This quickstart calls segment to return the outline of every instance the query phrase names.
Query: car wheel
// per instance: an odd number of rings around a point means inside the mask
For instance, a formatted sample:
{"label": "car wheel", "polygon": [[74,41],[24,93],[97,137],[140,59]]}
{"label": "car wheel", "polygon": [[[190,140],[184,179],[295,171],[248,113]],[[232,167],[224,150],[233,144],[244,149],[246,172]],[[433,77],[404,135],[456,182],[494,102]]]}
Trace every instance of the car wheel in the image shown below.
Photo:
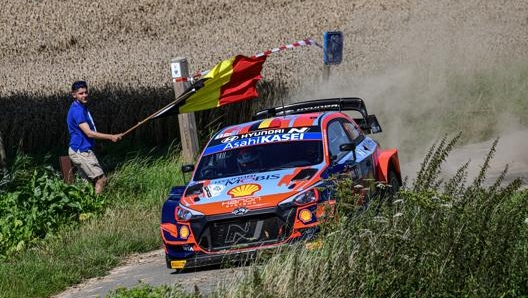
{"label": "car wheel", "polygon": [[387,175],[387,183],[382,186],[383,187],[380,191],[377,200],[376,208],[376,212],[379,212],[381,208],[384,204],[387,206],[391,206],[394,200],[396,194],[399,190],[401,186],[399,180],[398,176],[391,166]]}
{"label": "car wheel", "polygon": [[399,180],[398,176],[395,171],[391,168],[390,169],[387,178],[387,182],[388,190],[387,188],[388,196],[389,194],[392,198],[398,192],[401,186]]}

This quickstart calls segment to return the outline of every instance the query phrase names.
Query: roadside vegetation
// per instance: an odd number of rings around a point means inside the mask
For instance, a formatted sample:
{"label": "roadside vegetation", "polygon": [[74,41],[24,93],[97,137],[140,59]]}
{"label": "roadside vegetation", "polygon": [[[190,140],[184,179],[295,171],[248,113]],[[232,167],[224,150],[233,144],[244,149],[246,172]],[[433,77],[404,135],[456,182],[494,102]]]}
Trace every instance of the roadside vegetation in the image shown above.
{"label": "roadside vegetation", "polygon": [[[466,186],[466,165],[462,165],[456,175],[446,181],[439,180],[439,168],[459,138],[449,140],[445,138],[430,149],[424,160],[417,179],[400,191],[392,201],[386,200],[381,208],[371,208],[359,213],[354,198],[347,190],[348,186],[339,190],[338,219],[325,224],[318,246],[310,250],[301,244],[286,249],[250,266],[249,273],[242,280],[221,286],[211,297],[462,297],[525,297],[528,292],[528,191],[521,189],[520,178],[505,186],[501,186],[503,176],[499,177],[493,185],[484,188],[483,182],[497,143],[495,142],[482,166],[480,174]],[[130,289],[118,289],[108,297],[114,298],[147,297],[181,297],[180,288],[141,286]],[[191,297],[202,297],[198,288],[195,293],[187,294]]]}
{"label": "roadside vegetation", "polygon": [[2,297],[47,297],[88,278],[103,275],[124,260],[128,255],[158,249],[161,243],[159,237],[159,211],[170,187],[181,182],[179,167],[179,153],[173,148],[161,156],[133,156],[119,167],[110,178],[111,184],[102,196],[93,195],[93,190],[82,181],[78,181],[73,185],[65,185],[55,170],[43,171],[31,168],[17,168],[10,171],[13,177],[29,177],[13,179],[24,183],[9,184],[9,191],[3,189],[0,193],[2,229],[2,253],[3,259],[0,263],[0,291]]}
{"label": "roadside vegetation", "polygon": [[75,224],[89,219],[104,210],[106,202],[104,198],[95,196],[93,190],[88,184],[81,181],[73,185],[64,184],[60,176],[50,167],[33,167],[30,156],[19,155],[15,161],[10,171],[4,173],[0,183],[0,259],[6,259],[37,244],[39,239],[52,238],[61,227]]}
{"label": "roadside vegetation", "polygon": [[439,180],[438,169],[458,138],[449,141],[445,139],[431,149],[424,160],[418,179],[402,190],[390,205],[384,205],[379,211],[373,208],[359,214],[349,208],[341,209],[342,217],[322,236],[322,248],[310,251],[299,248],[273,257],[262,267],[254,266],[250,275],[237,286],[230,285],[217,293],[215,297],[295,297],[308,295],[314,297],[511,297],[527,296],[528,289],[528,192],[520,189],[520,179],[504,187],[498,186],[502,178],[498,178],[497,183],[489,187],[482,186],[494,147],[484,162],[479,176],[466,186],[464,181],[466,165],[462,165],[459,172],[449,180],[443,182]]}

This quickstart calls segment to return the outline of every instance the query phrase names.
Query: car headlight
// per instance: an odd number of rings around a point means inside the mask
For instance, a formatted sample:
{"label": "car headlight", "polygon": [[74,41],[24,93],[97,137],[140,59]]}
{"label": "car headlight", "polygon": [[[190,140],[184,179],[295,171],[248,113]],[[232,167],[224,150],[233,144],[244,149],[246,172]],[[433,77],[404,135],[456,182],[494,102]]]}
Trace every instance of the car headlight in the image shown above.
{"label": "car headlight", "polygon": [[293,200],[295,204],[300,205],[305,205],[316,201],[317,197],[314,189],[310,189],[310,190],[304,192],[296,196],[295,196]]}
{"label": "car headlight", "polygon": [[181,221],[188,221],[194,218],[200,217],[205,215],[203,213],[193,210],[184,206],[180,204],[177,209],[176,214],[177,219]]}
{"label": "car headlight", "polygon": [[304,205],[315,202],[317,200],[317,196],[315,188],[312,188],[308,190],[294,196],[290,197],[287,199],[278,204],[282,207],[291,207],[291,205]]}

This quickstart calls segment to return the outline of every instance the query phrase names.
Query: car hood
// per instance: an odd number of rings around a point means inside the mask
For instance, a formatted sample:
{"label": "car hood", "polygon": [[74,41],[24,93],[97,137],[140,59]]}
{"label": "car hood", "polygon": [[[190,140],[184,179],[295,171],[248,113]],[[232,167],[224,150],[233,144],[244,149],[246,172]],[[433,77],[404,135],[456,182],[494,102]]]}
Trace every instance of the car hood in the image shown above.
{"label": "car hood", "polygon": [[188,186],[183,196],[180,201],[182,205],[207,215],[230,213],[236,208],[243,207],[249,210],[274,207],[279,203],[289,197],[307,189],[319,180],[322,166],[310,166],[312,167],[293,168],[259,173],[255,173],[212,180],[192,181]]}

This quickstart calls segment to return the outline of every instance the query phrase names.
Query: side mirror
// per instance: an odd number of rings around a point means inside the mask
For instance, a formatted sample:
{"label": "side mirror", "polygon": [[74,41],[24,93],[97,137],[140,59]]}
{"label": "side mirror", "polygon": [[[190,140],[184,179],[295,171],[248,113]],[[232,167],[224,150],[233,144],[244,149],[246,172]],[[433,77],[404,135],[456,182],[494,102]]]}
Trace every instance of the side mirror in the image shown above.
{"label": "side mirror", "polygon": [[356,147],[356,143],[352,142],[353,143],[347,143],[341,144],[339,147],[341,152],[342,151],[355,151]]}
{"label": "side mirror", "polygon": [[355,152],[357,144],[354,142],[350,142],[352,143],[345,143],[340,145],[339,147],[341,151],[349,152],[352,151],[353,153],[353,159],[355,162],[356,158],[356,154]]}
{"label": "side mirror", "polygon": [[186,177],[185,178],[185,173],[192,173],[194,170],[195,169],[194,164],[186,164],[181,166],[182,175],[184,184],[187,184]]}
{"label": "side mirror", "polygon": [[182,173],[186,173],[193,172],[195,168],[194,169],[194,164],[185,164],[187,165],[182,165],[181,168]]}

